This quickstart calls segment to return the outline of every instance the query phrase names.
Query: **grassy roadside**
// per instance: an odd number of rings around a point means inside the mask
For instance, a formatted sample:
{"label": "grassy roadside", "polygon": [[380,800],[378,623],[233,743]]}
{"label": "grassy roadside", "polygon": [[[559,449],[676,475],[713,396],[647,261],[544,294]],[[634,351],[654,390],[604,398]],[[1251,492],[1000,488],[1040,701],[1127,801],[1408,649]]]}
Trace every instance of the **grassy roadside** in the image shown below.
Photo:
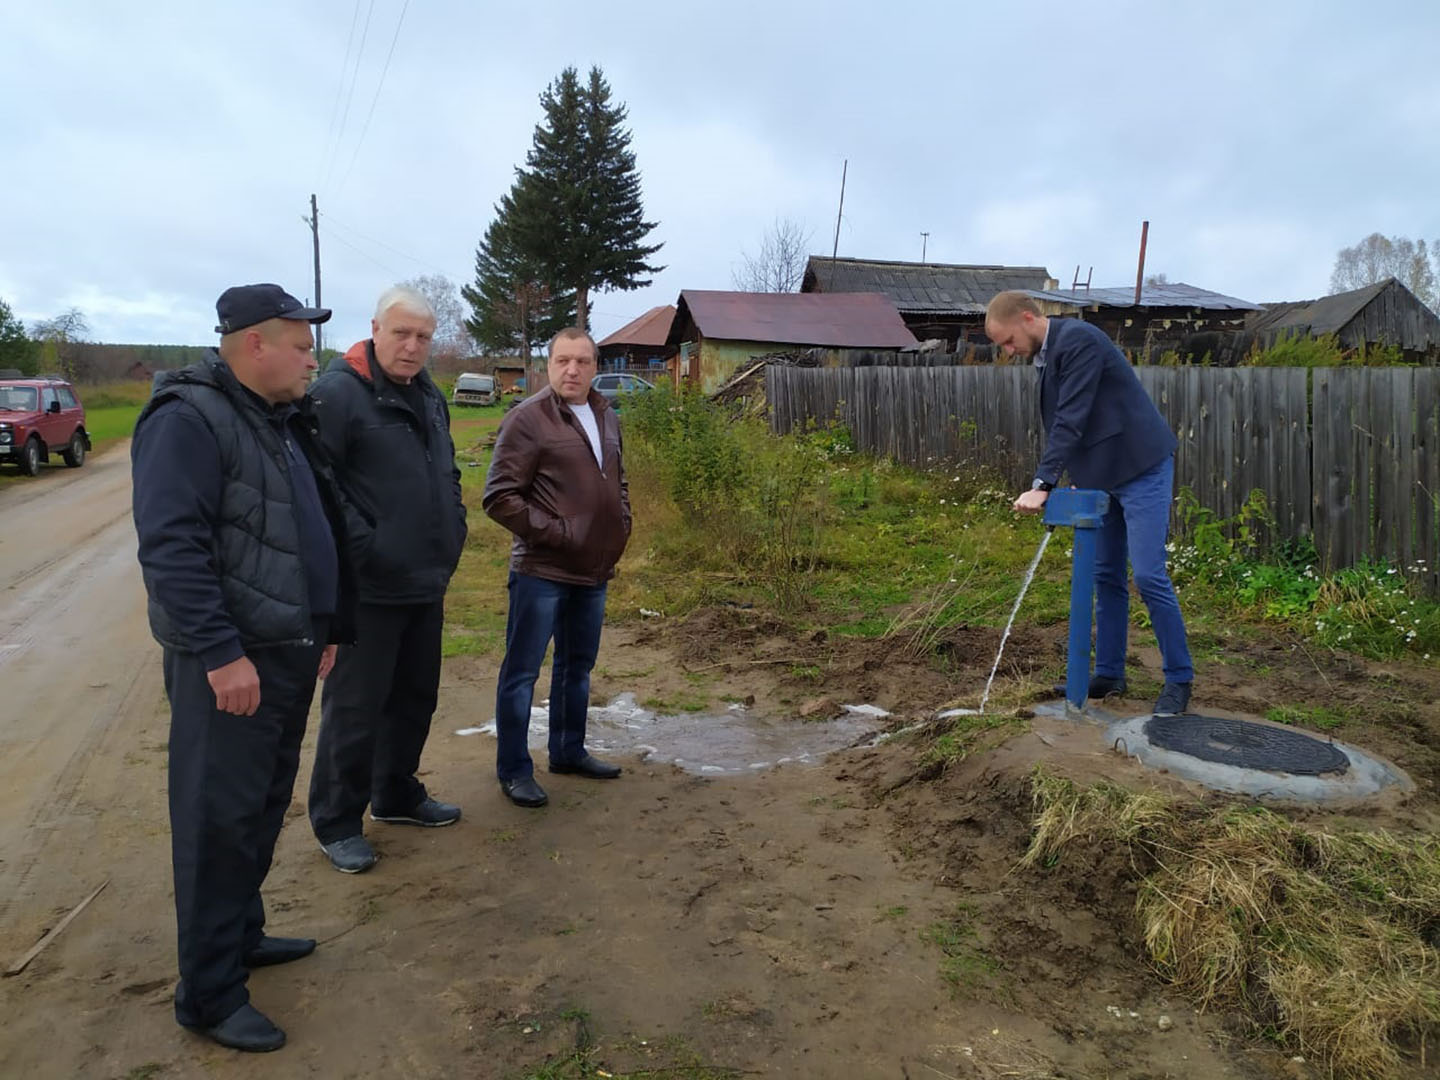
{"label": "grassy roadside", "polygon": [[1035,831],[1023,864],[1050,868],[1062,859],[1084,859],[1088,849],[1122,846],[1138,881],[1134,914],[1146,951],[1159,972],[1204,1008],[1221,1008],[1243,1015],[1257,1035],[1325,1062],[1335,1075],[1362,1078],[1392,1077],[1423,1040],[1440,1029],[1440,843],[1434,836],[1398,836],[1382,831],[1328,831],[1255,806],[1233,804],[1199,808],[1105,784],[1084,788],[1039,770],[1034,776]]}

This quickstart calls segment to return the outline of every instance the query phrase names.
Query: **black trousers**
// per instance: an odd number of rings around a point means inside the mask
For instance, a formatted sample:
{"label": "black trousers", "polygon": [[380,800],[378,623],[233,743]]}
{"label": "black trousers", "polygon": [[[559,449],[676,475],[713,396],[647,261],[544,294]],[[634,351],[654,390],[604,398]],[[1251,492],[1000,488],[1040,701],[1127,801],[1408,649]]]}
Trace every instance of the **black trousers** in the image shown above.
{"label": "black trousers", "polygon": [[169,749],[169,799],[180,977],[175,1000],[176,1020],[191,1026],[212,1026],[249,1001],[242,955],[260,942],[266,918],[260,892],[291,797],[326,628],[317,622],[314,646],[257,648],[248,655],[259,673],[261,701],[255,716],[245,717],[219,712],[201,660],[195,654],[164,650],[165,686],[172,710]]}
{"label": "black trousers", "polygon": [[361,604],[358,609],[357,644],[340,647],[335,666],[322,692],[322,718],[310,788],[309,816],[317,838],[325,844],[363,833],[363,813],[368,803],[376,815],[404,813],[416,808],[428,795],[416,775],[438,698],[444,601],[414,605]]}

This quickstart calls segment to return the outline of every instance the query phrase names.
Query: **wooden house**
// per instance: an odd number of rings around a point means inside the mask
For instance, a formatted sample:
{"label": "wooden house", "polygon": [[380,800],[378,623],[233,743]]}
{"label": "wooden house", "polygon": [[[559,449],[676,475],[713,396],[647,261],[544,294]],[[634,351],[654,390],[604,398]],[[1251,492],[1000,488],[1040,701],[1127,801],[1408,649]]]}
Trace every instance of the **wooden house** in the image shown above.
{"label": "wooden house", "polygon": [[676,349],[667,340],[676,309],[674,305],[662,305],[653,308],[597,343],[599,352],[599,365],[602,370],[656,368],[664,368],[668,359],[675,354]]}
{"label": "wooden house", "polygon": [[919,344],[888,297],[875,293],[755,293],[697,290],[683,290],[680,294],[666,343],[676,348],[676,376],[706,393],[712,393],[763,356],[816,349],[914,349]]}
{"label": "wooden house", "polygon": [[810,256],[801,289],[802,293],[880,292],[892,301],[907,326],[918,340],[943,340],[947,351],[963,351],[965,344],[988,344],[983,328],[985,308],[992,297],[1003,290],[1053,290],[1059,283],[1042,267],[921,263]]}
{"label": "wooden house", "polygon": [[1255,303],[1181,283],[1144,285],[1137,304],[1134,287],[1026,290],[1038,301],[1045,315],[1074,316],[1098,326],[1133,360],[1144,363],[1158,363],[1165,354],[1172,353],[1185,362],[1208,359],[1218,364],[1236,363],[1247,316],[1262,309]]}

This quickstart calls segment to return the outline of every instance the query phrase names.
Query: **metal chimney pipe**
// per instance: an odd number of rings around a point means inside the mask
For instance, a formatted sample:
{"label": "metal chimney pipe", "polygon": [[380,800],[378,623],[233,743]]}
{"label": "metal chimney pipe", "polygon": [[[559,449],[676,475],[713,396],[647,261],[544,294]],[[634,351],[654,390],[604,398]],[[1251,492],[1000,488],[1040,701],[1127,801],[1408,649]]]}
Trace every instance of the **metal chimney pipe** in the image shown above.
{"label": "metal chimney pipe", "polygon": [[1134,302],[1137,307],[1140,305],[1148,234],[1148,220],[1142,222],[1142,230],[1139,253],[1139,260],[1135,290]]}

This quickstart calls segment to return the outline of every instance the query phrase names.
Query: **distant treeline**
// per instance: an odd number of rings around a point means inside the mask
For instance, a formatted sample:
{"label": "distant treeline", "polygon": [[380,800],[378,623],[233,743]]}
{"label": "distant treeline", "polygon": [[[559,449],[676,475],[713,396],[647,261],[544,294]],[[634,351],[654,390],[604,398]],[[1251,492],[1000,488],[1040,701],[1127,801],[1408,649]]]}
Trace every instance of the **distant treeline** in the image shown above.
{"label": "distant treeline", "polygon": [[128,378],[147,380],[157,371],[182,367],[197,361],[206,355],[210,347],[200,346],[146,344],[142,345],[78,342],[65,345],[63,366],[74,380],[84,382],[109,382]]}

